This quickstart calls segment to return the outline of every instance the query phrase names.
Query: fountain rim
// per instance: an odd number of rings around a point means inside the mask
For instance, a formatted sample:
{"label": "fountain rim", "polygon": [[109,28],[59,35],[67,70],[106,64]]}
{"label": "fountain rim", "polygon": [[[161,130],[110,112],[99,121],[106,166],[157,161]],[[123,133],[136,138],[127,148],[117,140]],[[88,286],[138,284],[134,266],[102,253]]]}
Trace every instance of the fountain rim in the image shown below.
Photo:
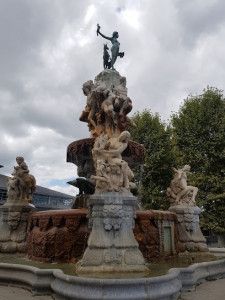
{"label": "fountain rim", "polygon": [[[146,297],[162,300],[166,297],[173,296],[179,297],[181,291],[193,291],[197,283],[208,278],[217,279],[225,276],[225,259],[220,259],[222,260],[215,261],[196,263],[185,268],[171,268],[165,275],[147,278],[121,279],[104,279],[67,275],[61,269],[40,269],[36,267],[16,264],[0,263],[0,282],[7,282],[23,286],[25,284],[30,288],[40,295],[43,294],[54,294],[58,296],[68,297],[65,299],[71,299],[75,296],[74,292],[76,292],[80,299],[86,299],[87,293],[91,293],[92,297],[91,299],[96,299],[97,294],[101,293],[103,299],[107,299],[108,296],[111,299],[118,299],[118,293],[122,292],[124,299],[129,299],[131,290],[136,293],[136,296],[140,295]],[[27,277],[29,270],[31,273],[31,278]],[[85,292],[83,289],[82,283],[85,283]],[[77,289],[73,289],[75,285]],[[42,280],[46,277],[45,281]],[[94,295],[94,291],[97,293]]]}

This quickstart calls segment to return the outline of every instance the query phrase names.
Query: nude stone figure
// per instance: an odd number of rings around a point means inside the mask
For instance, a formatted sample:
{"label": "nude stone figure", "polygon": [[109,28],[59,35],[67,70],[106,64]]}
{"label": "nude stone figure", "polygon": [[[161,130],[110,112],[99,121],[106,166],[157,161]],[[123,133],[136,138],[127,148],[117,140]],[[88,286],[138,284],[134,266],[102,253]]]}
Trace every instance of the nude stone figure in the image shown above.
{"label": "nude stone figure", "polygon": [[127,148],[128,142],[130,138],[130,133],[127,131],[123,131],[119,137],[111,137],[108,141],[104,138],[100,137],[96,139],[97,141],[92,151],[96,167],[96,176],[92,176],[96,181],[96,189],[104,191],[128,191],[133,188],[135,184],[129,181],[134,177],[133,173],[126,162],[122,158],[122,152]]}
{"label": "nude stone figure", "polygon": [[86,106],[80,117],[80,121],[87,122],[92,137],[98,137],[104,132],[111,138],[112,136],[117,137],[129,126],[135,127],[135,123],[127,115],[132,109],[132,101],[127,95],[126,78],[122,76],[117,72],[113,72],[110,70],[106,69],[96,76],[95,81],[90,80],[84,83],[82,88],[83,92],[86,97]]}
{"label": "nude stone figure", "polygon": [[189,186],[187,184],[187,174],[190,170],[190,166],[189,165],[185,165],[182,169],[179,169],[173,168],[174,174],[175,172],[174,177],[172,181],[171,180],[170,188],[167,189],[167,195],[171,204],[172,205],[185,204],[192,205],[196,205],[195,198],[197,194],[198,190],[198,188],[197,187]]}

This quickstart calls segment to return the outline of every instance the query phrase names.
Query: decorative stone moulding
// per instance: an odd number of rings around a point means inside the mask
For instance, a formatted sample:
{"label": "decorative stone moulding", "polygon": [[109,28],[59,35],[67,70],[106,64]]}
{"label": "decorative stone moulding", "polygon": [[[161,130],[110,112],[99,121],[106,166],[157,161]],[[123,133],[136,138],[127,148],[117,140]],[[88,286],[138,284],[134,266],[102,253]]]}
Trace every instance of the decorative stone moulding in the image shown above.
{"label": "decorative stone moulding", "polygon": [[134,219],[136,216],[136,197],[129,195],[120,195],[117,193],[114,192],[110,193],[96,193],[90,197],[89,220],[89,227],[92,229],[88,241],[88,246],[81,261],[77,265],[77,269],[78,274],[84,273],[101,272],[148,272],[143,256],[139,249],[138,244],[133,233],[134,224]]}
{"label": "decorative stone moulding", "polygon": [[29,203],[25,201],[24,202],[20,202],[10,203],[6,203],[0,207],[0,252],[7,253],[26,252],[26,246],[27,224],[29,215],[34,209]]}
{"label": "decorative stone moulding", "polygon": [[200,283],[206,280],[213,280],[225,277],[225,259],[217,261],[198,263],[192,265],[186,268],[176,268],[170,269],[166,275],[157,277],[147,278],[119,279],[104,279],[81,277],[77,277],[64,274],[61,270],[55,269],[41,270],[34,267],[21,265],[0,263],[0,282],[9,285],[13,285],[30,288],[34,295],[51,295],[56,300],[94,300],[98,299],[107,300],[135,300],[139,299],[146,300],[175,300],[179,299],[181,292],[194,291],[196,286]]}
{"label": "decorative stone moulding", "polygon": [[206,240],[201,231],[199,224],[199,214],[203,211],[198,206],[194,205],[177,205],[169,207],[169,211],[176,213],[178,220],[179,242],[179,252],[183,252],[187,251],[192,253],[195,252],[209,252],[206,242]]}

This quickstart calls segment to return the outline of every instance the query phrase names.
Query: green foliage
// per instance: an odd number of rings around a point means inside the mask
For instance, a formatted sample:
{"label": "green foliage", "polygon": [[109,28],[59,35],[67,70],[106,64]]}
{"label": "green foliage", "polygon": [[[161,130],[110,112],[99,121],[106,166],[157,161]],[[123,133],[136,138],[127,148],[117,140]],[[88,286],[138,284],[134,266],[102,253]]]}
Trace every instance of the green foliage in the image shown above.
{"label": "green foliage", "polygon": [[177,159],[177,164],[181,166],[189,163],[192,172],[189,177],[189,184],[199,187],[199,191],[197,197],[197,204],[205,209],[201,218],[201,224],[204,229],[220,232],[225,231],[225,150],[225,101],[222,92],[215,88],[208,87],[201,96],[190,96],[187,98],[177,114],[173,114],[171,120],[174,148]]}
{"label": "green foliage", "polygon": [[144,208],[149,209],[168,209],[169,204],[166,197],[166,189],[169,185],[172,177],[172,172],[171,168],[174,163],[174,158],[172,150],[171,137],[170,129],[163,124],[157,114],[153,116],[150,111],[144,110],[142,113],[138,112],[132,117],[138,128],[130,128],[131,135],[133,140],[145,146],[146,152],[146,159],[144,167],[140,170],[136,170],[135,175],[135,180],[138,184],[138,188],[139,198]]}

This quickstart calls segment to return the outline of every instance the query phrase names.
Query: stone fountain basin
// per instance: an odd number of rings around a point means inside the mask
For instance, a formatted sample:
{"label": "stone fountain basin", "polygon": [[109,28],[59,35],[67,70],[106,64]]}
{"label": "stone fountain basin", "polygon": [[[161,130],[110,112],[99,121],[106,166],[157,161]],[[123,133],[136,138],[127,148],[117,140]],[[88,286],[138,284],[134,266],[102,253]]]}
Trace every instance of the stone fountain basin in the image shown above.
{"label": "stone fountain basin", "polygon": [[[69,162],[73,163],[78,166],[83,164],[84,161],[89,160],[87,161],[92,161],[92,152],[91,152],[93,148],[95,140],[94,138],[87,138],[85,139],[77,140],[68,145],[67,150],[67,162]],[[127,147],[122,154],[123,159],[127,162],[131,169],[136,166],[143,164],[145,160],[145,150],[144,146],[138,143],[133,141],[129,141]]]}
{"label": "stone fountain basin", "polygon": [[[90,231],[88,227],[87,210],[83,209],[71,209],[69,210],[64,210],[37,212],[30,214],[28,222],[27,243],[27,255],[29,259],[44,262],[75,263],[81,259],[87,246],[87,242]],[[137,211],[134,230],[135,237],[139,244],[139,248],[147,262],[151,262],[158,261],[164,258],[175,256],[178,252],[178,240],[177,217],[174,213],[167,211],[157,211],[149,210],[147,211]],[[163,244],[163,226],[171,225],[171,233],[173,237],[173,245],[170,252],[165,252]]]}
{"label": "stone fountain basin", "polygon": [[178,299],[181,291],[193,291],[197,284],[206,280],[211,280],[225,277],[225,259],[217,261],[198,263],[185,268],[178,268],[170,269],[167,275],[157,277],[149,278],[121,279],[102,279],[78,277],[66,275],[60,270],[55,270],[49,269],[41,270],[35,267],[20,265],[0,263],[0,282],[15,285],[26,287],[32,290],[35,295],[52,295],[54,299],[69,299],[90,300],[94,299],[121,300],[148,300],[146,299],[159,300]]}

